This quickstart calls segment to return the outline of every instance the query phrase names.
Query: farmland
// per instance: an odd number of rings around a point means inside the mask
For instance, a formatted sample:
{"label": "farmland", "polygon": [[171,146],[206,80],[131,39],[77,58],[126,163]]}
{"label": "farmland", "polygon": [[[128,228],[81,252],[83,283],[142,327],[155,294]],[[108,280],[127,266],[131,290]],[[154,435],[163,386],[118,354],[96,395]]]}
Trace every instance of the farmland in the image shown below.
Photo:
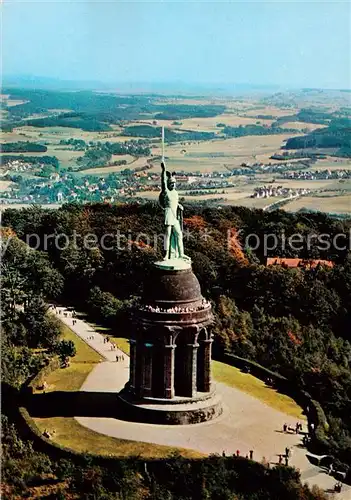
{"label": "farmland", "polygon": [[[179,193],[189,202],[198,200],[219,204],[238,204],[249,207],[265,208],[282,199],[279,195],[260,197],[254,195],[255,191],[268,185],[279,186],[289,191],[291,199],[281,208],[291,211],[306,209],[328,211],[342,214],[350,211],[351,192],[341,180],[351,176],[351,168],[348,158],[334,157],[335,150],[316,150],[317,156],[311,160],[308,155],[276,162],[270,156],[280,154],[287,140],[308,133],[325,129],[329,122],[319,118],[327,115],[313,111],[313,98],[310,103],[311,113],[290,102],[299,102],[297,97],[287,99],[288,104],[273,104],[275,97],[262,99],[258,97],[228,98],[130,97],[131,107],[125,104],[126,97],[116,96],[122,103],[120,113],[128,115],[129,119],[111,119],[106,130],[82,130],[78,123],[88,123],[80,110],[77,115],[72,93],[65,104],[64,95],[56,92],[51,101],[50,92],[44,95],[48,108],[40,114],[31,110],[30,96],[7,92],[1,97],[4,107],[2,113],[6,120],[15,117],[11,130],[2,132],[1,143],[20,143],[27,142],[45,145],[47,152],[25,153],[28,162],[32,156],[36,163],[35,168],[8,167],[5,156],[14,156],[14,153],[3,153],[1,189],[6,204],[6,196],[13,203],[33,202],[37,199],[43,204],[61,201],[81,201],[126,200],[130,197],[154,199],[158,196],[160,161],[162,150],[158,133],[145,137],[123,135],[124,128],[148,126],[148,130],[163,126],[174,134],[168,140],[166,135],[165,156],[167,167],[180,176]],[[30,189],[22,194],[22,187],[16,188],[16,176],[18,169],[22,178],[35,182],[35,178],[41,178],[42,189],[31,195]],[[115,153],[112,147],[119,144],[123,146],[141,140],[148,146],[149,155],[128,153],[128,149]],[[64,125],[34,126],[25,123],[34,116],[38,118],[55,117],[56,122]],[[308,179],[287,179],[290,170],[321,173]],[[59,169],[49,165],[40,166],[40,157],[57,158]],[[225,126],[242,134],[246,127],[254,127],[245,136],[228,137]],[[94,150],[96,158],[88,164],[83,158],[88,150]],[[94,120],[104,126],[100,103]],[[340,109],[326,100],[332,116]],[[115,96],[108,94],[100,95],[109,102]],[[139,111],[140,102],[144,105],[147,117]],[[78,146],[68,141],[83,141]],[[89,101],[89,113],[95,104]],[[101,178],[105,179],[99,187],[97,180]],[[43,195],[48,187],[51,196]],[[27,106],[28,112],[17,112]],[[169,115],[169,120],[158,116]],[[213,138],[207,138],[206,133],[211,133]],[[134,109],[133,98],[138,105]],[[79,116],[78,122],[72,116]],[[310,115],[311,122],[305,121]],[[55,181],[50,180],[55,173]],[[74,187],[83,182],[80,188]]]}
{"label": "farmland", "polygon": [[328,212],[332,213],[345,214],[351,214],[351,192],[348,194],[339,196],[334,193],[330,193],[330,195],[310,197],[306,197],[298,199],[293,201],[287,205],[286,210],[292,212],[298,211],[302,209],[317,211],[325,211],[325,207],[328,207]]}

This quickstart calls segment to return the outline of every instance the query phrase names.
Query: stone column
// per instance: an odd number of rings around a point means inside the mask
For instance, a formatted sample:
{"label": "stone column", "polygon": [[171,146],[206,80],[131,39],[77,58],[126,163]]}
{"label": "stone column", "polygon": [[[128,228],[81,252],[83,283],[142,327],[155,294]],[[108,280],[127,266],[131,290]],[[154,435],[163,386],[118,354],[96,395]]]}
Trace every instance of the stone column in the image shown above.
{"label": "stone column", "polygon": [[149,343],[145,343],[143,351],[144,355],[143,379],[142,388],[142,392],[143,396],[152,396],[152,352],[153,344]]}
{"label": "stone column", "polygon": [[184,391],[184,395],[190,397],[195,397],[197,390],[197,350],[200,344],[196,343],[194,344],[187,344],[185,352],[185,370]]}
{"label": "stone column", "polygon": [[201,341],[204,343],[204,348],[203,353],[204,357],[204,361],[203,365],[204,369],[203,378],[203,389],[202,387],[203,392],[210,392],[211,388],[211,355],[213,338],[210,339]]}
{"label": "stone column", "polygon": [[136,385],[136,340],[132,339],[129,341],[130,345],[130,377],[129,381],[130,385],[130,389],[134,392]]}
{"label": "stone column", "polygon": [[172,399],[175,395],[174,386],[174,358],[176,345],[171,344],[169,345],[164,345],[164,397],[168,399]]}

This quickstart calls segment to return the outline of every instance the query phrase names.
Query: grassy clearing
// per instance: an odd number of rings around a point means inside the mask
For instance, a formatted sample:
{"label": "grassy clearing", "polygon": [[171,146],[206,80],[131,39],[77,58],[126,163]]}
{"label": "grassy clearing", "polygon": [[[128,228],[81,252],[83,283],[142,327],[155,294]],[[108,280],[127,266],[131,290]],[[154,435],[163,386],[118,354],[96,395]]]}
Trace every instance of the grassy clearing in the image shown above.
{"label": "grassy clearing", "polygon": [[102,360],[101,356],[76,335],[70,328],[65,325],[62,325],[62,339],[67,340],[72,340],[76,347],[76,356],[71,359],[69,367],[56,369],[48,375],[45,380],[48,386],[45,392],[56,391],[75,391],[79,390],[86,378],[94,367]]}
{"label": "grassy clearing", "polygon": [[71,359],[71,364],[84,363],[99,363],[102,359],[100,355],[85,342],[79,337],[67,326],[63,324],[62,329],[62,339],[67,340],[72,340],[75,344],[77,353],[75,357]]}
{"label": "grassy clearing", "polygon": [[60,368],[52,372],[47,376],[45,381],[48,385],[46,392],[59,391],[78,391],[82,385],[89,374],[96,364],[92,363],[71,363],[69,367],[64,368]]}
{"label": "grassy clearing", "polygon": [[126,440],[111,437],[100,434],[86,428],[81,425],[73,418],[53,417],[55,418],[38,418],[34,419],[35,423],[42,432],[46,429],[50,433],[55,429],[54,441],[61,445],[82,453],[86,452],[103,455],[111,455],[123,457],[132,456],[139,456],[145,458],[163,458],[168,457],[173,453],[178,452],[183,456],[189,458],[195,458],[205,456],[198,452],[188,449],[146,443],[142,442]]}
{"label": "grassy clearing", "polygon": [[243,373],[238,368],[216,361],[212,361],[212,372],[215,380],[240,390],[260,400],[269,406],[290,416],[295,417],[301,420],[307,418],[302,414],[302,410],[293,399],[286,395],[278,392],[266,386],[264,382],[250,374]]}

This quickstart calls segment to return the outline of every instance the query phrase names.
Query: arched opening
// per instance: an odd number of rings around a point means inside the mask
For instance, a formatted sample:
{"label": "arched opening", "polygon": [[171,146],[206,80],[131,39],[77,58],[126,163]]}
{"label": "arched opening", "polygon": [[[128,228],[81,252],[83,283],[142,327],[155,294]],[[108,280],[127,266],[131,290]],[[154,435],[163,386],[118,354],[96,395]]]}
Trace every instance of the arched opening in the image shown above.
{"label": "arched opening", "polygon": [[203,328],[199,334],[198,339],[199,347],[197,353],[197,374],[196,378],[197,386],[197,392],[205,392],[205,345],[204,340],[206,340],[206,332]]}
{"label": "arched opening", "polygon": [[187,346],[184,341],[177,340],[175,351],[174,379],[175,396],[187,396],[187,365],[186,367],[187,359]]}
{"label": "arched opening", "polygon": [[153,347],[152,362],[153,366],[152,375],[152,396],[155,397],[163,398],[165,389],[164,386],[164,346],[156,342]]}

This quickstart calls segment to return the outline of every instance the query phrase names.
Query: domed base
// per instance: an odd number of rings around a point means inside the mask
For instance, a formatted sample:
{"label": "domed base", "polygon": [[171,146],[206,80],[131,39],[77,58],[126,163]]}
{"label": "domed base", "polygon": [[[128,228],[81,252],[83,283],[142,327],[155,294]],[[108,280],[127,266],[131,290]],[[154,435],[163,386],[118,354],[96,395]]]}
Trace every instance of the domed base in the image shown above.
{"label": "domed base", "polygon": [[221,398],[215,392],[209,393],[203,393],[193,398],[175,398],[171,400],[154,398],[147,398],[137,399],[127,388],[118,394],[119,401],[122,405],[123,412],[128,420],[145,423],[149,423],[163,425],[184,425],[195,424],[211,420],[221,415],[223,410]]}

